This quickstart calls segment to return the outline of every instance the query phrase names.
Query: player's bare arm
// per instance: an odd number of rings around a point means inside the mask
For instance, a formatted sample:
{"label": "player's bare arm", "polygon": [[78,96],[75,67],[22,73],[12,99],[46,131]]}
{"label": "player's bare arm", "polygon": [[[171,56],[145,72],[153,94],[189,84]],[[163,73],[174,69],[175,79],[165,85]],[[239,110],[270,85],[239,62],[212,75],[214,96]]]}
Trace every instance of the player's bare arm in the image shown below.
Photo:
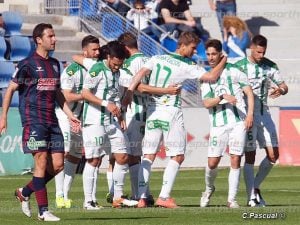
{"label": "player's bare arm", "polygon": [[0,134],[5,133],[7,128],[7,116],[8,112],[12,97],[14,93],[18,88],[18,84],[12,81],[11,81],[6,91],[2,106],[2,113],[0,121]]}
{"label": "player's bare arm", "polygon": [[83,89],[82,91],[82,95],[83,99],[88,101],[96,105],[103,106],[107,108],[107,110],[113,114],[113,116],[119,117],[121,115],[121,111],[119,107],[118,107],[113,103],[109,102],[105,100],[103,100],[97,97],[93,94],[87,89]]}
{"label": "player's bare arm", "polygon": [[245,127],[248,131],[253,125],[253,121],[254,103],[254,95],[251,87],[249,86],[245,86],[244,88],[243,86],[243,91],[247,97],[247,102],[248,108],[247,115],[244,122],[245,123]]}
{"label": "player's bare arm", "polygon": [[65,89],[66,90],[62,90],[64,96],[67,102],[68,103],[73,102],[77,102],[83,100],[83,98],[81,94],[78,94],[71,91],[73,90],[69,90]]}
{"label": "player's bare arm", "polygon": [[273,99],[280,97],[278,96],[284,95],[288,93],[288,86],[284,83],[286,82],[283,82],[276,87],[272,87],[272,91],[271,89],[269,96]]}
{"label": "player's bare arm", "polygon": [[235,96],[234,96],[227,94],[222,94],[222,95],[214,97],[215,98],[211,98],[205,99],[203,100],[203,104],[207,109],[217,106],[217,105],[222,103],[223,99],[226,100],[226,103],[233,104],[235,104],[237,100],[236,100]]}
{"label": "player's bare arm", "polygon": [[138,85],[137,90],[141,93],[153,94],[160,95],[167,94],[172,95],[176,95],[180,93],[181,89],[181,85],[173,84],[172,84],[165,88],[157,87],[152,86],[141,83],[139,84]]}
{"label": "player's bare arm", "polygon": [[206,72],[203,76],[200,77],[200,80],[205,81],[216,81],[220,76],[222,72],[227,61],[227,57],[226,56],[222,56],[222,58],[218,64],[218,65],[213,68],[210,72]]}

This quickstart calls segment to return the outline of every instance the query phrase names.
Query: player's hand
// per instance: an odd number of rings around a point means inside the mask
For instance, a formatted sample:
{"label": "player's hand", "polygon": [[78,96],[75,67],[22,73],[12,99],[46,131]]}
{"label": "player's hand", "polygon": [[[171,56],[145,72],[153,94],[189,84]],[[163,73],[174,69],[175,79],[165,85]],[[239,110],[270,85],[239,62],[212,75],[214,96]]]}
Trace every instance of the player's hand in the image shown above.
{"label": "player's hand", "polygon": [[0,137],[2,135],[6,132],[7,128],[7,119],[2,116],[1,115],[0,122]]}
{"label": "player's hand", "polygon": [[172,95],[176,95],[180,94],[182,86],[181,84],[171,84],[166,88],[167,90],[167,94]]}
{"label": "player's hand", "polygon": [[253,125],[253,115],[247,115],[244,122],[245,126],[245,127],[247,131],[251,129]]}
{"label": "player's hand", "polygon": [[114,117],[120,117],[121,115],[121,109],[118,107],[113,103],[109,102],[106,108],[107,108],[108,111],[111,112]]}
{"label": "player's hand", "polygon": [[71,130],[71,132],[75,133],[79,133],[81,130],[81,122],[78,118],[73,115],[69,118]]}
{"label": "player's hand", "polygon": [[238,102],[237,101],[236,97],[228,94],[223,94],[223,98],[229,103],[233,105],[234,105]]}
{"label": "player's hand", "polygon": [[270,94],[269,92],[269,97],[273,99],[277,98],[282,95],[282,92],[280,88],[278,87],[271,87]]}
{"label": "player's hand", "polygon": [[128,104],[131,109],[131,104],[133,96],[133,91],[129,90],[127,90],[123,99],[122,98],[122,102],[121,105],[122,103],[122,108],[127,109],[128,106]]}

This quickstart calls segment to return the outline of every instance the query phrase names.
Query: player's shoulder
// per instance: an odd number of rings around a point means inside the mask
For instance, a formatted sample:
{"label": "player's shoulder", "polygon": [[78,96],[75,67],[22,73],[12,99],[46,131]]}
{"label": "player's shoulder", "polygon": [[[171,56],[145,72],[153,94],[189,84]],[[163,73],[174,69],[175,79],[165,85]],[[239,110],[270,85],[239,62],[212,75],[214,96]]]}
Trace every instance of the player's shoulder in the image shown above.
{"label": "player's shoulder", "polygon": [[90,76],[93,77],[98,76],[101,72],[110,71],[103,61],[99,61],[97,62],[93,65],[89,71]]}
{"label": "player's shoulder", "polygon": [[194,61],[190,58],[181,56],[182,55],[176,54],[170,54],[169,56],[174,59],[175,59],[184,64],[191,65],[196,65],[196,62]]}
{"label": "player's shoulder", "polygon": [[278,69],[278,68],[277,64],[273,61],[269,59],[264,57],[261,62],[260,64],[265,65],[263,66],[267,66],[271,68]]}
{"label": "player's shoulder", "polygon": [[79,70],[83,69],[85,68],[81,65],[75,62],[72,62],[71,64],[66,67],[65,72],[68,76],[72,76],[76,74]]}

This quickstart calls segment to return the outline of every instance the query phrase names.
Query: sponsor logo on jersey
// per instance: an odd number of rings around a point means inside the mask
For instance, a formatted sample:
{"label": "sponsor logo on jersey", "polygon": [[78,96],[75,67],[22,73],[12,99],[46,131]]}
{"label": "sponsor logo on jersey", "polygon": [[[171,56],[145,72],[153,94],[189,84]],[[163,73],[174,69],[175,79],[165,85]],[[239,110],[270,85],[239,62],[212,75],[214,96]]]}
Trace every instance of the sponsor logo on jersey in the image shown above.
{"label": "sponsor logo on jersey", "polygon": [[38,78],[37,90],[48,90],[52,91],[56,90],[56,86],[58,82],[58,79],[54,78],[40,78],[39,80]]}
{"label": "sponsor logo on jersey", "polygon": [[41,67],[37,67],[36,70],[36,72],[43,72],[45,70]]}

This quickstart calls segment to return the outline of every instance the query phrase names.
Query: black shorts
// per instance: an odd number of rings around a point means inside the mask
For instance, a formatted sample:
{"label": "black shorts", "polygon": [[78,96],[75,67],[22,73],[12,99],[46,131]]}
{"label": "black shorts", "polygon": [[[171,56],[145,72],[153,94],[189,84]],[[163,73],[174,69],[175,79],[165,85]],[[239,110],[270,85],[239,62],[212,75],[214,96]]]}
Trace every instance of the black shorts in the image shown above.
{"label": "black shorts", "polygon": [[50,152],[64,152],[64,139],[60,128],[58,124],[53,125],[39,124],[28,124],[23,127],[22,143],[23,147],[23,151],[25,154],[28,153],[32,153],[45,151]]}

